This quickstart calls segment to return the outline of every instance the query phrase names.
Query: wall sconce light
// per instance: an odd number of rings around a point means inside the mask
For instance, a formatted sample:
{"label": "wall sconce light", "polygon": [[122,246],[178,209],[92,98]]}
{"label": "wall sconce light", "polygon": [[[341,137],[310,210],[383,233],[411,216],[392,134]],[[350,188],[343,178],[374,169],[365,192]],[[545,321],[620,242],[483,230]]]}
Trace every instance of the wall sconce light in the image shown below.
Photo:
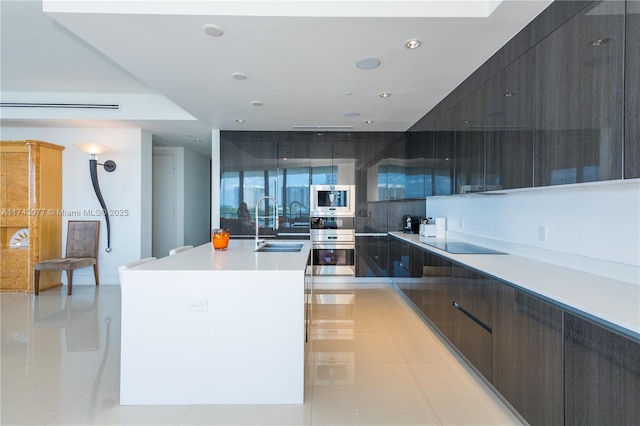
{"label": "wall sconce light", "polygon": [[110,246],[110,221],[108,211],[99,186],[97,171],[97,165],[102,165],[107,172],[113,172],[116,168],[116,164],[113,160],[108,160],[101,164],[97,162],[97,156],[105,153],[111,150],[109,146],[92,143],[84,143],[80,144],[73,144],[77,149],[90,155],[89,164],[90,175],[95,194],[102,208],[106,223],[107,229],[107,245],[106,252],[110,253],[112,250]]}

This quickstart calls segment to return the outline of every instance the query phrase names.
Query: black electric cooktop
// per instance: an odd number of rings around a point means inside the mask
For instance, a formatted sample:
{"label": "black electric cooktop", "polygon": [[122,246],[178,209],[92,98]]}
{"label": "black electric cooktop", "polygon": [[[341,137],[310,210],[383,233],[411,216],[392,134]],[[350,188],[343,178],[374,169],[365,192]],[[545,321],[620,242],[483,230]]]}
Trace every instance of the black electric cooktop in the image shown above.
{"label": "black electric cooktop", "polygon": [[454,254],[506,254],[506,253],[484,247],[462,242],[431,241],[426,242],[422,242],[425,244],[448,252]]}

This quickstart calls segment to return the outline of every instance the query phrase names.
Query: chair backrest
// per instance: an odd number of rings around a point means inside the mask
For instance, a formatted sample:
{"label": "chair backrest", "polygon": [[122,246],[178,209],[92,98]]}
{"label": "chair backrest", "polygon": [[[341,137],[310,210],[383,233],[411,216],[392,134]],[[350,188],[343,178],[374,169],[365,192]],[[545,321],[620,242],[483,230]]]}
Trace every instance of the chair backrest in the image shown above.
{"label": "chair backrest", "polygon": [[97,259],[99,236],[100,221],[69,221],[66,246],[66,258],[72,258],[89,257]]}
{"label": "chair backrest", "polygon": [[188,250],[193,248],[193,245],[184,245],[186,246],[177,247],[169,251],[169,255],[174,255],[181,252]]}

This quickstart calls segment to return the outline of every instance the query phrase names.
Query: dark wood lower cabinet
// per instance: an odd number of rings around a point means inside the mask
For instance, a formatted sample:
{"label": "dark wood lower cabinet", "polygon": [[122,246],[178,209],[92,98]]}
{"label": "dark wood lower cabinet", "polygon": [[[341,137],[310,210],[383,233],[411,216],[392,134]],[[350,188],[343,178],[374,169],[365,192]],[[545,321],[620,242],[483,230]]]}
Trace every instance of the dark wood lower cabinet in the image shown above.
{"label": "dark wood lower cabinet", "polygon": [[451,286],[452,306],[452,342],[458,349],[483,375],[487,380],[492,381],[492,312],[495,296],[496,281],[488,277],[456,264],[452,268]]}
{"label": "dark wood lower cabinet", "polygon": [[452,267],[450,262],[436,255],[420,250],[418,255],[414,262],[420,266],[420,274],[413,279],[412,284],[412,300],[419,310],[424,313],[435,326],[451,341],[452,335],[452,320],[451,271]]}
{"label": "dark wood lower cabinet", "polygon": [[640,426],[640,342],[624,336],[565,311],[560,307],[506,283],[501,282],[429,252],[412,247],[413,252],[410,256],[403,242],[390,243],[390,257],[396,273],[397,284],[415,305],[520,414],[530,425],[585,425]]}
{"label": "dark wood lower cabinet", "polygon": [[454,308],[452,315],[452,336],[451,341],[456,347],[467,359],[487,380],[491,381],[492,375],[492,333],[479,324],[467,314],[459,309]]}
{"label": "dark wood lower cabinet", "polygon": [[565,312],[564,352],[565,372],[565,425],[640,425],[640,343],[631,340],[569,313]]}
{"label": "dark wood lower cabinet", "polygon": [[493,313],[493,385],[531,425],[562,425],[564,421],[563,386],[563,349],[562,310],[505,284],[500,284],[497,289]]}

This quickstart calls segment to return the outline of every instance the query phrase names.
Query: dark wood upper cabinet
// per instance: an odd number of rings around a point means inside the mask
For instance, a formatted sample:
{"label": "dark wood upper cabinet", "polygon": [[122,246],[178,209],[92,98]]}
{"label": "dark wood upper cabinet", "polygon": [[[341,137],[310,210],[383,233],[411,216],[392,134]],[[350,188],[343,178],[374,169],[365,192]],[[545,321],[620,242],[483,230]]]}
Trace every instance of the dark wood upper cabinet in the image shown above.
{"label": "dark wood upper cabinet", "polygon": [[624,30],[624,2],[606,1],[595,3],[582,11],[535,46],[535,127],[534,131],[535,161],[535,186],[543,186],[608,180],[622,178]]}
{"label": "dark wood upper cabinet", "polygon": [[449,195],[453,194],[454,155],[454,131],[441,130],[433,132],[433,156],[427,159],[427,166],[433,170],[433,195]]}
{"label": "dark wood upper cabinet", "polygon": [[465,98],[447,113],[449,129],[454,131],[454,193],[460,193],[479,192],[484,190],[484,151],[485,147],[484,134],[486,128],[485,99],[485,88],[483,85]]}
{"label": "dark wood upper cabinet", "polygon": [[427,136],[424,131],[423,132],[407,133],[405,137],[406,141],[405,157],[406,161],[405,166],[405,198],[410,199],[423,198],[428,195],[431,195],[431,174],[427,174],[425,169],[426,153],[432,146],[427,143]]}
{"label": "dark wood upper cabinet", "polygon": [[625,49],[625,134],[624,157],[624,178],[630,179],[640,177],[640,79],[639,75],[640,69],[640,2],[634,1],[627,2],[625,32],[626,30]]}
{"label": "dark wood upper cabinet", "polygon": [[533,187],[533,83],[534,61],[535,57],[532,50],[526,53],[487,82],[486,87],[485,133],[486,151],[485,191],[491,190]]}

